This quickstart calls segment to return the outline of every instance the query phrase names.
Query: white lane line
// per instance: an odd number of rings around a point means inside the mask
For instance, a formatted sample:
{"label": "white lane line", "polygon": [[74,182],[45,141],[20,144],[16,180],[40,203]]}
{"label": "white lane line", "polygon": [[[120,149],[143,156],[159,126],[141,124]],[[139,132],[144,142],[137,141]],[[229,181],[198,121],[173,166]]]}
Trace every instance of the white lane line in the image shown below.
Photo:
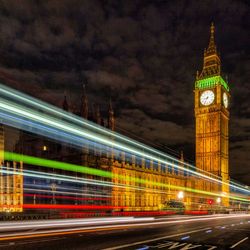
{"label": "white lane line", "polygon": [[239,241],[230,247],[231,249],[234,248],[240,244],[248,239],[248,237],[245,237],[245,238]]}
{"label": "white lane line", "polygon": [[212,228],[203,228],[201,229],[190,231],[185,232],[177,234],[171,235],[155,238],[150,239],[148,240],[135,242],[130,244],[121,245],[109,248],[102,249],[105,250],[111,250],[122,249],[126,247],[129,247],[137,245],[151,242],[161,240],[184,235],[198,232],[205,231],[210,229]]}

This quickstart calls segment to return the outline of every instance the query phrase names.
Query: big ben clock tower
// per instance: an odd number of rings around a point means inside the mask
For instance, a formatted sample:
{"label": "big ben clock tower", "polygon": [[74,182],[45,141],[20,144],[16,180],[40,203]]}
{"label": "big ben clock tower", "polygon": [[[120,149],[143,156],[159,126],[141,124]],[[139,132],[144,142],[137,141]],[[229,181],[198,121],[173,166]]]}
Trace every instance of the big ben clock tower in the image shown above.
{"label": "big ben clock tower", "polygon": [[[208,47],[204,52],[204,59],[202,72],[197,72],[195,84],[195,116],[196,138],[196,165],[197,169],[204,170],[211,174],[218,176],[225,183],[229,183],[229,172],[228,161],[229,157],[228,152],[228,134],[229,112],[228,108],[229,104],[229,87],[227,83],[221,76],[221,63],[219,55],[218,55],[214,39],[214,26],[212,23],[210,30],[210,39]],[[204,182],[203,187],[205,190],[213,192],[218,192],[218,195],[227,196],[229,192],[229,188],[227,184],[217,185],[209,184]],[[223,204],[228,206],[228,199],[223,197]]]}

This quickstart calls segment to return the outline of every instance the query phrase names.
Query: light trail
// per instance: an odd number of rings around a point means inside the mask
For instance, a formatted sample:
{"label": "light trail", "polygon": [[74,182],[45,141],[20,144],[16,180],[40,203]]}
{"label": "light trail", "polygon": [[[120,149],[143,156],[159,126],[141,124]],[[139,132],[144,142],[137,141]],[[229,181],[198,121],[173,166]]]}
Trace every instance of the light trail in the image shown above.
{"label": "light trail", "polygon": [[[222,183],[221,181],[200,173],[202,171],[197,172],[180,166],[171,162],[166,161],[143,152],[143,148],[140,152],[138,150],[116,142],[108,137],[108,139],[100,135],[97,136],[89,131],[85,130],[81,128],[75,127],[70,124],[57,120],[55,118],[47,116],[43,114],[39,114],[30,109],[24,109],[20,106],[14,105],[9,102],[3,101],[0,103],[0,107],[6,112],[7,111],[13,114],[13,113],[19,116],[24,117],[32,120],[63,131],[67,133],[73,134],[93,141],[98,142],[103,145],[107,145],[112,148],[117,148],[126,152],[129,152],[133,154],[138,155],[144,158],[163,163],[167,165],[171,165],[173,167],[193,174],[202,177],[211,181]],[[223,184],[229,185],[227,182]],[[174,160],[177,161],[179,160]]]}
{"label": "light trail", "polygon": [[[168,154],[155,149],[144,144],[140,143],[125,136],[119,134],[113,131],[111,131],[103,127],[86,120],[56,107],[47,103],[43,102],[38,99],[34,98],[30,96],[15,90],[4,85],[0,84],[0,93],[1,91],[5,96],[13,98],[14,100],[18,100],[24,104],[28,104],[39,109],[45,110],[52,114],[57,116],[57,115],[61,118],[68,119],[72,123],[76,123],[82,127],[83,125],[102,133],[104,133],[108,135],[112,138],[117,138],[143,148],[144,149],[149,150],[154,153],[156,153],[164,157],[167,157],[172,160],[176,161],[189,167],[190,167],[195,170],[194,166],[185,162],[186,163],[184,163]],[[218,176],[214,175],[213,175],[215,179]],[[199,170],[204,172],[205,174],[206,172],[207,171]]]}
{"label": "light trail", "polygon": [[118,210],[124,209],[127,207],[125,206],[121,206],[103,205],[92,205],[94,204],[88,205],[78,205],[60,204],[38,204],[24,204],[22,205],[23,209],[44,209],[49,210],[53,209],[60,210],[105,210],[120,209]]}
{"label": "light trail", "polygon": [[[97,180],[93,181],[92,179],[88,179],[83,177],[77,177],[47,173],[35,171],[25,170],[22,172],[16,172],[12,170],[5,170],[3,169],[8,169],[4,166],[1,167],[3,168],[0,172],[8,174],[16,174],[24,176],[32,177],[42,179],[49,179],[55,181],[55,180],[81,184],[86,185],[99,186],[114,187],[118,188],[131,189],[141,191],[146,191],[153,193],[169,194],[165,191],[162,191],[147,187],[141,187],[123,184],[115,184],[114,182]],[[75,191],[77,189],[72,189],[60,187],[57,188],[60,189],[64,189],[71,190]],[[31,186],[37,186],[39,185],[27,184],[23,184],[26,186],[30,185]],[[25,190],[33,191],[37,189],[30,189],[26,188]],[[70,192],[62,192],[65,194],[73,194]],[[48,190],[43,190],[39,189],[39,191],[46,191]]]}
{"label": "light trail", "polygon": [[150,221],[154,221],[155,219],[151,217],[144,218],[124,217],[113,217],[115,218],[109,217],[111,218],[90,219],[75,219],[53,220],[48,220],[36,222],[37,221],[30,222],[12,223],[14,222],[6,223],[0,223],[1,227],[0,228],[0,232],[10,231],[25,230],[45,228],[50,228],[70,226],[71,227],[84,226],[97,225],[106,224],[126,222],[136,222],[140,221],[141,222],[145,221],[149,222]]}
{"label": "light trail", "polygon": [[[109,198],[108,196],[102,197],[82,197],[66,196],[58,196],[48,195],[38,194],[32,193],[34,194],[25,194],[22,196],[27,197],[33,197],[35,196],[39,198],[46,198],[53,199],[51,198],[59,199],[72,200],[83,201],[87,201],[91,200],[90,201],[94,200],[101,201],[106,201],[111,200],[111,195]],[[78,194],[77,195],[81,196],[84,194]]]}
{"label": "light trail", "polygon": [[[44,185],[42,184],[24,184],[24,188],[23,190],[28,192],[33,191],[33,196],[39,197],[39,193],[37,192],[44,193],[51,193],[53,198],[56,194],[65,195],[80,196],[105,197],[111,199],[111,196],[109,195],[98,194],[96,191],[92,193],[91,194],[89,189],[87,194],[82,192],[80,193],[75,191],[79,191],[79,189],[76,189],[67,187],[57,186],[57,190],[52,191],[50,186],[48,183],[47,186],[48,189],[40,189],[41,185],[44,187]],[[78,177],[76,178],[71,176],[67,176],[63,175],[64,178],[61,178],[62,175],[60,175],[49,173],[40,172],[28,170],[24,170],[24,172],[16,172],[12,170],[2,170],[3,173],[14,174],[19,174],[25,176],[39,178],[50,179],[54,181],[62,180],[66,182],[69,181],[75,183],[86,184],[94,186],[95,186],[97,181],[96,179],[94,183],[84,180],[80,180],[82,179]],[[108,182],[108,186],[112,187],[130,189],[160,194],[164,194],[166,195],[170,193],[170,192],[158,190],[146,187],[144,187],[146,188],[127,185],[118,185],[111,182]],[[102,186],[102,185],[106,186],[106,182],[104,181],[100,181],[99,185]],[[66,189],[68,191],[57,191],[60,190],[64,190]],[[2,168],[7,169],[6,167],[2,166]],[[36,188],[28,188],[30,187],[38,187]],[[190,194],[185,196],[190,197]],[[69,191],[73,191],[75,192],[67,192]],[[24,196],[26,196],[25,193]],[[201,204],[203,203],[198,203]]]}
{"label": "light trail", "polygon": [[111,199],[111,195],[102,195],[94,193],[80,193],[72,192],[60,191],[56,191],[55,189],[55,191],[44,189],[24,188],[24,191],[29,191],[45,193],[59,194],[66,195],[71,195],[86,196],[101,197],[105,197],[109,198],[110,197]]}
{"label": "light trail", "polygon": [[[203,217],[201,218],[199,217],[175,220],[175,219],[167,221],[153,221],[155,220],[150,221],[130,223],[119,224],[113,225],[104,225],[88,226],[75,228],[55,229],[45,230],[41,230],[38,232],[30,232],[11,233],[13,232],[2,234],[0,236],[0,240],[9,240],[26,238],[35,237],[40,237],[58,235],[68,234],[72,234],[82,232],[93,232],[105,230],[114,230],[127,228],[146,227],[157,225],[180,224],[191,222],[202,222],[221,219],[244,218],[250,217],[250,214],[239,215],[231,215],[207,216],[207,218]],[[212,229],[210,228],[205,228],[204,231]]]}
{"label": "light trail", "polygon": [[[0,232],[3,231],[12,231],[23,230],[36,229],[48,227],[52,228],[60,226],[60,227],[69,226],[73,227],[86,225],[85,226],[95,225],[99,224],[128,222],[132,223],[140,221],[148,222],[159,221],[166,221],[175,222],[179,220],[182,222],[188,220],[197,220],[192,216],[176,216],[174,217],[168,218],[140,217],[142,218],[128,217],[114,217],[83,219],[64,219],[50,220],[36,221],[28,222],[30,221],[14,222],[16,221],[10,222],[1,222]],[[214,218],[221,218],[221,215],[206,215],[204,216],[199,216],[199,219],[203,218],[205,219],[213,217]]]}
{"label": "light trail", "polygon": [[[114,137],[116,134],[100,127],[97,129],[102,132],[109,133],[109,135],[112,135],[111,139],[99,135],[97,136],[88,130],[84,130],[76,126],[72,126],[72,125],[68,123],[64,123],[60,120],[55,119],[50,116],[35,112],[34,110],[28,108],[24,109],[19,105],[14,104],[9,101],[5,101],[1,99],[0,106],[2,108],[3,112],[7,111],[13,114],[19,115],[28,119],[34,120],[48,126],[56,127],[60,130],[66,131],[66,133],[72,133],[78,136],[84,137],[94,141],[98,141],[103,144],[108,145],[112,148],[115,147],[128,152],[159,162],[169,165],[177,169],[191,173],[214,182],[218,182],[221,184],[228,185],[235,188],[245,192],[250,193],[250,190],[246,189],[227,183],[221,181],[205,175],[195,171],[188,169],[182,167],[173,163],[165,161],[157,157],[148,154],[143,152],[144,150],[149,151],[168,158],[169,156],[142,144],[119,135],[119,138],[125,140],[131,144],[136,143],[136,147],[137,145],[143,149],[139,151],[138,150],[119,143],[114,142]],[[40,109],[45,108],[46,104],[40,102]],[[61,116],[66,114],[58,110],[56,112]],[[12,91],[10,88],[9,90],[5,90],[5,95]],[[195,168],[191,165],[186,163],[183,165]],[[73,117],[67,114],[67,119],[72,118]],[[178,162],[180,161],[172,157],[171,157],[174,161]],[[49,108],[50,112],[54,112],[50,107]],[[14,94],[15,98],[18,98],[18,95]],[[78,122],[82,123],[82,120],[78,120]],[[22,101],[25,101],[25,98],[22,98]],[[88,124],[88,121],[83,124]],[[93,126],[92,124],[89,125]]]}
{"label": "light trail", "polygon": [[[0,93],[8,98],[13,98],[11,99],[17,100],[27,106],[31,106],[48,112],[59,117],[64,119],[68,119],[71,123],[75,123],[81,126],[85,126],[89,128],[93,129],[99,132],[106,134],[112,138],[121,139],[121,140],[143,148],[152,152],[168,158],[177,162],[183,164],[182,162],[168,154],[147,146],[143,144],[124,136],[93,123],[77,116],[73,114],[71,114],[56,107],[20,92],[6,86],[0,83]],[[245,187],[236,183],[232,186],[240,189],[243,191],[246,191]],[[184,165],[193,169],[195,169],[194,166],[185,162]],[[217,176],[212,174],[213,178],[217,178]],[[205,171],[201,170],[205,173]]]}
{"label": "light trail", "polygon": [[[64,170],[69,171],[77,172],[87,174],[104,177],[112,179],[113,178],[117,178],[123,181],[129,180],[133,180],[134,182],[142,184],[155,185],[159,187],[164,187],[168,189],[171,188],[171,189],[180,190],[187,192],[195,193],[212,196],[218,197],[218,193],[212,192],[180,186],[153,181],[149,181],[145,179],[132,177],[128,178],[127,176],[120,175],[111,173],[111,172],[78,165],[56,161],[41,158],[30,156],[22,155],[10,152],[4,151],[4,157],[6,160],[20,162],[20,161],[28,164],[45,167]],[[249,202],[249,200],[240,197],[229,195],[225,196],[231,199],[238,200]]]}
{"label": "light trail", "polygon": [[[170,165],[171,165],[175,168],[180,168],[179,166],[169,162],[166,162],[164,161],[165,164]],[[183,171],[190,172],[190,171],[193,172],[190,170],[188,170],[184,168],[181,168]],[[210,180],[213,180],[214,182],[216,181],[212,178],[207,176],[204,176]],[[202,175],[199,173],[195,172],[195,175]],[[163,160],[155,159],[157,161],[161,161]],[[246,189],[243,190],[246,191],[250,192],[250,191],[249,191]],[[240,188],[236,187],[234,187],[238,189]],[[220,180],[219,183],[222,183]],[[231,185],[229,184],[227,183],[227,185]],[[144,154],[143,156],[145,156]]]}
{"label": "light trail", "polygon": [[[56,107],[48,104],[37,99],[15,90],[8,87],[4,85],[0,84],[0,92],[8,97],[12,96],[11,97],[15,100],[19,100],[24,103],[24,105],[28,103],[33,107],[37,107],[39,109],[45,110],[52,114],[57,115],[59,115],[60,118],[69,119],[70,123],[76,122],[76,123],[82,127],[83,125],[89,127],[102,133],[104,133],[108,135],[112,138],[117,138],[133,144],[140,147],[144,148],[160,155],[164,157],[168,156],[167,157],[172,160],[177,160],[180,164],[181,162],[177,159],[168,154],[162,152],[151,147],[149,147],[144,144],[138,142],[127,137],[105,128],[77,116]],[[188,166],[195,169],[192,165],[185,163]]]}

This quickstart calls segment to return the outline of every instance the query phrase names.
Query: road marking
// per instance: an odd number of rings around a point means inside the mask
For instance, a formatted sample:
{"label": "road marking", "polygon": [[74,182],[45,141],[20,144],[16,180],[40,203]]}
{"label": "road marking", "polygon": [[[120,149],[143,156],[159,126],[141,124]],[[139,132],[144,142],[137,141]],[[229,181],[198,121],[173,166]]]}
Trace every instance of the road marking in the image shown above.
{"label": "road marking", "polygon": [[129,244],[122,245],[108,248],[102,249],[105,250],[112,250],[121,249],[127,247],[135,246],[136,245],[143,244],[151,242],[169,238],[176,237],[188,234],[199,232],[211,229],[212,228],[203,228],[201,229],[195,230],[181,233],[172,235],[165,236],[151,239],[143,241],[140,241]]}
{"label": "road marking", "polygon": [[248,237],[245,238],[239,241],[230,247],[231,249],[234,248],[240,244],[248,239]]}
{"label": "road marking", "polygon": [[181,238],[181,240],[185,240],[190,238],[190,236],[185,236]]}

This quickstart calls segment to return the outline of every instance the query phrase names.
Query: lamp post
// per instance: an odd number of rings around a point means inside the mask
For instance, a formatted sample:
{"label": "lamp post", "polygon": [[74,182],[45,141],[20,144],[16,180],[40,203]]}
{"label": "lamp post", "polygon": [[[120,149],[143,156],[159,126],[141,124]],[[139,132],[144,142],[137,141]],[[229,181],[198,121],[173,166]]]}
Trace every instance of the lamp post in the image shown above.
{"label": "lamp post", "polygon": [[177,197],[179,200],[183,200],[184,196],[184,192],[183,191],[179,191],[177,195]]}
{"label": "lamp post", "polygon": [[[221,197],[217,197],[216,201],[218,209],[219,210],[220,210],[221,201]],[[219,212],[220,211],[218,211],[218,212]]]}
{"label": "lamp post", "polygon": [[216,200],[216,201],[219,206],[221,202],[221,198],[219,196]]}

